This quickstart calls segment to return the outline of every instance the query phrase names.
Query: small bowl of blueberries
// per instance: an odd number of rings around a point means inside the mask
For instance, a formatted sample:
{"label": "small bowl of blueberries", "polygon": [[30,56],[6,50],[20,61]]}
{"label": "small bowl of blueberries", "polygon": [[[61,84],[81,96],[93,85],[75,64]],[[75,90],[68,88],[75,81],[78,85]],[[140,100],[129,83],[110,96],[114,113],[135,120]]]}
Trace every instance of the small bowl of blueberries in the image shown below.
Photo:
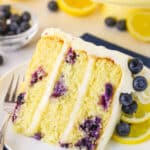
{"label": "small bowl of blueberries", "polygon": [[5,51],[12,51],[17,50],[22,47],[24,46],[31,41],[36,34],[38,30],[38,21],[36,16],[30,11],[22,6],[18,5],[0,5],[0,50]]}

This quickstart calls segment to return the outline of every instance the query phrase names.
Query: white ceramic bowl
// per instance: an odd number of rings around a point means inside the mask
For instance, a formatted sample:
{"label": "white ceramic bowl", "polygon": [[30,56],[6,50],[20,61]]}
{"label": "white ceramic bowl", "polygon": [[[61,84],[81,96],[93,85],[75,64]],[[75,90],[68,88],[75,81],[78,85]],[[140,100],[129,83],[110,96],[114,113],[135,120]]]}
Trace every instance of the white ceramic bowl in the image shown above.
{"label": "white ceramic bowl", "polygon": [[23,6],[19,5],[11,5],[12,8],[21,12],[26,11],[30,12],[31,14],[31,25],[30,29],[29,29],[26,31],[22,33],[17,35],[5,36],[0,36],[0,50],[5,51],[12,51],[17,50],[25,45],[30,42],[37,32],[38,30],[38,20],[36,16],[37,15],[33,15],[35,14],[27,8]]}

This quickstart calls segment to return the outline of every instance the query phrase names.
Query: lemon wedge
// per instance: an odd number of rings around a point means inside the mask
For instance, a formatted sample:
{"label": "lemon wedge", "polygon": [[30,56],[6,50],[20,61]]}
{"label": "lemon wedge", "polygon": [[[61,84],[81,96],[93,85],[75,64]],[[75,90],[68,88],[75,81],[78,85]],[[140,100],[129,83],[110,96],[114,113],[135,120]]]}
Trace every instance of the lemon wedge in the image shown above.
{"label": "lemon wedge", "polygon": [[127,26],[128,30],[132,36],[139,40],[147,42],[150,42],[150,11],[146,10],[140,10],[138,11],[134,11],[130,13],[129,14],[127,18]]}
{"label": "lemon wedge", "polygon": [[90,14],[90,13],[96,9],[97,4],[93,2],[91,1],[93,0],[59,0],[57,1],[60,8],[65,12],[71,15],[78,16],[82,16]]}
{"label": "lemon wedge", "polygon": [[114,134],[112,138],[114,138],[112,139],[122,144],[139,144],[150,139],[150,120],[148,120],[144,122],[139,124],[131,124],[131,128],[130,133],[128,136],[124,137],[122,137],[118,135],[115,132]]}

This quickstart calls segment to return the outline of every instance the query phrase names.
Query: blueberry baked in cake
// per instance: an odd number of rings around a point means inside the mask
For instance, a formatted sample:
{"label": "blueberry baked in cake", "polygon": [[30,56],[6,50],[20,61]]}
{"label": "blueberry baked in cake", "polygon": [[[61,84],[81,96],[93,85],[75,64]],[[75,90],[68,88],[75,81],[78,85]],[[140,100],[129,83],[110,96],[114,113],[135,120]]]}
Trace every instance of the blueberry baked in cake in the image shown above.
{"label": "blueberry baked in cake", "polygon": [[119,120],[121,112],[121,106],[120,101],[125,105],[131,101],[124,101],[124,97],[136,90],[139,91],[146,89],[147,83],[147,79],[142,76],[133,77],[133,73],[138,72],[143,69],[143,65],[137,65],[134,59],[124,54],[114,51],[109,51],[104,47],[94,45],[65,33],[58,29],[46,29],[42,35],[37,45],[36,50],[33,56],[26,73],[25,80],[20,86],[17,105],[16,105],[12,119],[14,128],[16,132],[54,145],[58,145],[61,147],[70,149],[103,150],[111,137],[115,127]]}

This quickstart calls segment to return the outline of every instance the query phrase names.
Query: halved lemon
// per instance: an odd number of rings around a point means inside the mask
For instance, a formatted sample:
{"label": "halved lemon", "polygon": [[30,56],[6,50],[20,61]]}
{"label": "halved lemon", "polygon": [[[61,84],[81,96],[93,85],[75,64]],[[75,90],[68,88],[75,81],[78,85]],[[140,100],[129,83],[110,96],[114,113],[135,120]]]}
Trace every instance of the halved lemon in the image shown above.
{"label": "halved lemon", "polygon": [[118,133],[114,133],[113,138],[116,141],[123,144],[137,144],[141,143],[150,139],[150,120],[148,120],[144,122],[139,124],[131,124],[131,128],[129,136],[123,137],[122,137],[118,135],[116,134]]}
{"label": "halved lemon", "polygon": [[150,103],[148,104],[142,104],[135,95],[133,95],[134,101],[135,99],[138,105],[137,111],[132,115],[127,115],[129,114],[122,113],[121,120],[125,121],[126,122],[135,124],[144,122],[145,121],[149,119],[150,119]]}
{"label": "halved lemon", "polygon": [[132,35],[136,38],[143,41],[148,42],[150,42],[150,10],[149,12],[146,8],[146,10],[141,10],[137,11],[137,10],[130,13],[129,14],[127,18],[127,26],[128,30],[131,34]]}
{"label": "halved lemon", "polygon": [[91,1],[93,0],[59,0],[57,1],[60,8],[65,12],[71,15],[78,16],[82,16],[87,15],[94,11],[96,8],[97,4],[93,2]]}

